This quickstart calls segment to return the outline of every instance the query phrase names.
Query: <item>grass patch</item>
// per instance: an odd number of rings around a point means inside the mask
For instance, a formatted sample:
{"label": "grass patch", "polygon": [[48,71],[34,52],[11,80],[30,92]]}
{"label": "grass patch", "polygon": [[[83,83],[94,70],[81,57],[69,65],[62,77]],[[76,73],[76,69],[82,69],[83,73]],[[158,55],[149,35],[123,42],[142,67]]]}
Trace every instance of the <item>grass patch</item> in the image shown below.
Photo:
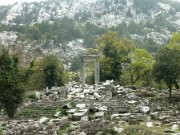
{"label": "grass patch", "polygon": [[[108,131],[108,129],[110,129],[109,124],[102,122],[82,122],[80,126],[81,131],[83,131],[88,135],[95,135],[98,131],[102,131],[103,133],[107,133],[104,131]],[[110,130],[109,132],[110,132],[110,133],[114,131]]]}
{"label": "grass patch", "polygon": [[155,123],[153,127],[149,128],[146,126],[146,123],[142,123],[144,124],[136,125],[124,125],[124,134],[122,135],[126,134],[124,135],[159,135],[163,134],[165,130],[170,129],[171,129],[171,127],[166,125],[163,125],[160,127],[155,126]]}
{"label": "grass patch", "polygon": [[70,121],[66,118],[64,119],[62,119],[59,124],[59,129],[57,133],[59,135],[65,134],[70,126]]}
{"label": "grass patch", "polygon": [[140,97],[155,97],[157,95],[152,91],[139,91],[135,93],[137,94],[136,95]]}
{"label": "grass patch", "polygon": [[0,135],[4,134],[3,133],[3,130],[0,126]]}
{"label": "grass patch", "polygon": [[124,128],[124,133],[127,135],[154,135],[152,133],[147,127],[138,125],[132,125]]}

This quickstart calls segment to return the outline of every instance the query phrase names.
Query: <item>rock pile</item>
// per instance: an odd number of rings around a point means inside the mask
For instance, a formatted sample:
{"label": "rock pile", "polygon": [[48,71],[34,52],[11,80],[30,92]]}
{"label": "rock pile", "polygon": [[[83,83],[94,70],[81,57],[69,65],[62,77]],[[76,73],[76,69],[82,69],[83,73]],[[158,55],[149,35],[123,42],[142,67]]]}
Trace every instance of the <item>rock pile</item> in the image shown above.
{"label": "rock pile", "polygon": [[[56,135],[59,130],[65,130],[64,125],[68,126],[68,133],[77,134],[87,134],[86,130],[82,130],[81,127],[82,122],[86,123],[87,125],[101,122],[104,123],[109,123],[114,130],[119,133],[126,132],[125,127],[133,125],[140,125],[150,129],[153,128],[165,128],[161,131],[168,132],[172,132],[178,134],[180,122],[180,113],[178,109],[179,104],[169,104],[164,100],[158,98],[159,92],[155,89],[147,88],[143,88],[139,89],[131,86],[129,87],[125,87],[118,85],[114,85],[112,81],[107,81],[103,83],[98,85],[87,85],[84,87],[76,82],[72,82],[63,87],[54,87],[50,89],[46,89],[43,91],[34,93],[34,96],[29,96],[29,97],[24,104],[21,109],[24,113],[21,110],[21,116],[28,112],[27,110],[29,109],[31,113],[35,113],[36,117],[28,115],[26,119],[33,118],[29,120],[17,120],[6,122],[2,122],[0,126],[7,130],[3,131],[4,135],[13,134],[11,133],[19,134],[23,134],[30,131],[34,132],[38,134],[52,134]],[[99,126],[95,131],[100,128]],[[104,129],[104,126],[100,127]],[[87,130],[89,132],[88,127]]]}

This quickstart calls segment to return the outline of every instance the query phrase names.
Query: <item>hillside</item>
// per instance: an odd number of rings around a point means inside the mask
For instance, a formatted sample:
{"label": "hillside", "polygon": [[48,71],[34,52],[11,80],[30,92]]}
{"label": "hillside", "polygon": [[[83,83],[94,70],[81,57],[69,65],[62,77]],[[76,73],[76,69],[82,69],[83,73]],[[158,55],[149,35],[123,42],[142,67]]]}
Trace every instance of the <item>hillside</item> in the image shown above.
{"label": "hillside", "polygon": [[1,6],[0,11],[0,43],[9,47],[10,48],[16,47],[21,48],[23,54],[27,57],[32,58],[31,57],[49,53],[58,54],[58,56],[63,58],[67,57],[71,59],[73,56],[78,54],[84,50],[84,48],[94,46],[96,37],[110,30],[117,31],[121,37],[128,37],[134,40],[138,47],[145,48],[152,52],[154,52],[162,45],[167,43],[173,32],[180,31],[180,3],[166,0],[150,0],[146,1],[138,0],[90,0],[92,1],[84,0],[50,0],[45,2],[19,3],[7,6]]}

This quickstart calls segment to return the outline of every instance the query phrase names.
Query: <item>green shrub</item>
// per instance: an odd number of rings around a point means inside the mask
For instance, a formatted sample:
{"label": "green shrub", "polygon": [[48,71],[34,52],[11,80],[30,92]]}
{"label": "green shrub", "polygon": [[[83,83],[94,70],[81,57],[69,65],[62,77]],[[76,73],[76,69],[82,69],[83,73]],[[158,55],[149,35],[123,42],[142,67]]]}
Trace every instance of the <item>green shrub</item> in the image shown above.
{"label": "green shrub", "polygon": [[34,94],[32,94],[28,96],[28,98],[33,100],[37,100],[36,95]]}
{"label": "green shrub", "polygon": [[132,125],[134,126],[129,126],[125,128],[124,133],[127,135],[152,135],[152,132],[148,130],[148,128],[138,125]]}
{"label": "green shrub", "polygon": [[3,130],[0,126],[0,135],[4,134],[3,133],[2,134]]}
{"label": "green shrub", "polygon": [[107,129],[101,134],[104,135],[117,135],[119,133],[112,128],[109,129]]}
{"label": "green shrub", "polygon": [[24,87],[24,80],[26,80],[25,76],[22,73],[19,66],[19,60],[17,56],[13,55],[11,55],[8,51],[4,50],[2,50],[0,56],[0,103],[7,113],[10,118],[14,117],[15,114],[19,105],[23,100],[25,91],[23,85]]}
{"label": "green shrub", "polygon": [[98,122],[82,122],[80,126],[80,129],[84,131],[87,135],[94,135],[99,131],[101,131],[105,133],[105,131],[107,131],[109,127],[110,126],[106,123],[100,122],[96,123]]}

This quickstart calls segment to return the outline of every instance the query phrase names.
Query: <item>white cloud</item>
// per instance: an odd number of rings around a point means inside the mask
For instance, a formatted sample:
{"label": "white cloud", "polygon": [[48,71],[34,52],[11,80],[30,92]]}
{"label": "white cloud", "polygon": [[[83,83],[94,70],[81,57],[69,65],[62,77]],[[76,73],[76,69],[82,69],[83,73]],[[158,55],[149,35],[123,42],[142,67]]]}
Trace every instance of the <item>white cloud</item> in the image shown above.
{"label": "white cloud", "polygon": [[39,1],[48,1],[46,0],[0,0],[0,5],[4,5],[13,4],[16,2],[26,2]]}

